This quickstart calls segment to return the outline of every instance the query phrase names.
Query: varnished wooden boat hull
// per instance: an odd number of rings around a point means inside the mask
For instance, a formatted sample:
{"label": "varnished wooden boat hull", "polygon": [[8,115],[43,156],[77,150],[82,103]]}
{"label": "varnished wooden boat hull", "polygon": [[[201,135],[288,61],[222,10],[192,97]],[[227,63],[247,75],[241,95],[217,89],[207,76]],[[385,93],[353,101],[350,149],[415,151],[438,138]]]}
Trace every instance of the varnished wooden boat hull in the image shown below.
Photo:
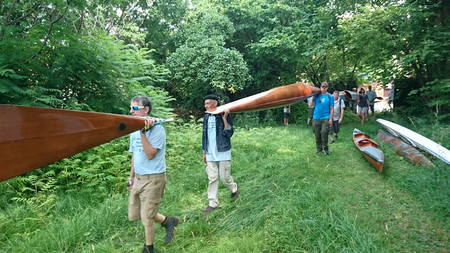
{"label": "varnished wooden boat hull", "polygon": [[225,110],[229,110],[231,112],[236,112],[253,111],[258,110],[275,108],[291,104],[306,99],[311,96],[320,93],[320,89],[316,87],[305,84],[298,83],[289,85],[277,87],[267,91],[232,102],[218,107],[213,111],[208,111],[208,113],[215,114],[223,113]]}
{"label": "varnished wooden boat hull", "polygon": [[445,162],[445,163],[450,164],[450,151],[446,148],[435,142],[407,128],[389,121],[382,119],[377,119],[377,122],[387,129],[390,133],[396,137],[400,137],[405,141],[409,143],[414,147],[417,147],[425,151],[433,156],[438,158]]}
{"label": "varnished wooden boat hull", "polygon": [[355,128],[353,132],[353,139],[355,145],[366,160],[380,173],[382,173],[384,162],[384,154],[376,142],[372,140],[369,136],[363,133],[359,130]]}
{"label": "varnished wooden boat hull", "polygon": [[377,135],[379,139],[385,142],[390,146],[395,148],[397,154],[403,157],[412,163],[417,166],[434,167],[430,160],[421,153],[415,148],[396,137],[380,129],[379,128]]}
{"label": "varnished wooden boat hull", "polygon": [[140,129],[145,125],[145,119],[131,116],[54,109],[8,105],[0,105],[0,182],[44,166],[112,140]]}
{"label": "varnished wooden boat hull", "polygon": [[345,90],[344,93],[345,93],[347,97],[349,97],[350,100],[357,100],[359,98],[360,94],[356,92],[348,90]]}

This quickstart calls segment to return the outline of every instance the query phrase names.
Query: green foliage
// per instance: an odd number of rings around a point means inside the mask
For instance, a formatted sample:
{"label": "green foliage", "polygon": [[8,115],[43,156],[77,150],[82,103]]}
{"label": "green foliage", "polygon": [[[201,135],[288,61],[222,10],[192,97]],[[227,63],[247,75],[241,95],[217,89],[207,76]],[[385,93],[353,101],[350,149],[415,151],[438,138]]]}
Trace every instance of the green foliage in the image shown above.
{"label": "green foliage", "polygon": [[121,138],[109,143],[88,150],[26,174],[22,176],[14,178],[8,181],[8,185],[20,193],[21,198],[29,196],[33,194],[46,194],[51,193],[57,190],[67,192],[77,191],[80,189],[87,189],[94,192],[98,195],[103,195],[113,193],[117,193],[124,185],[129,175],[130,161],[130,154],[127,152],[128,148],[128,138]]}
{"label": "green foliage", "polygon": [[408,95],[412,97],[416,97],[419,96],[425,103],[434,113],[437,119],[441,120],[444,122],[450,122],[450,79],[442,79],[429,82],[424,86],[417,90],[412,90]]}
{"label": "green foliage", "polygon": [[[315,143],[310,127],[292,124],[287,127],[264,126],[245,128],[238,126],[233,137],[232,164],[234,180],[239,184],[240,194],[237,200],[230,200],[229,191],[221,186],[219,192],[220,207],[207,216],[200,212],[207,204],[207,179],[201,157],[201,123],[192,118],[187,121],[181,120],[167,126],[167,148],[168,182],[160,212],[166,215],[176,215],[182,218],[174,241],[168,245],[162,243],[166,231],[157,226],[155,246],[158,251],[177,252],[273,252],[321,251],[346,252],[438,252],[448,250],[450,177],[445,162],[433,160],[437,167],[432,170],[414,166],[395,154],[395,150],[375,138],[384,152],[386,159],[384,170],[381,175],[359,154],[350,137],[355,126],[373,137],[380,126],[372,120],[362,126],[350,115],[345,115],[339,140],[330,146],[331,156],[314,155]],[[126,181],[129,170],[128,139],[123,138],[85,154],[64,162],[71,166],[67,170],[81,171],[74,174],[83,174],[78,185],[71,180],[58,182],[58,189],[21,192],[14,185],[18,178],[32,178],[29,176],[14,178],[0,184],[0,248],[5,252],[93,252],[128,252],[141,250],[144,239],[143,227],[140,221],[131,222],[127,220],[127,204]],[[428,120],[418,118],[404,119],[394,112],[381,115],[438,141],[448,142],[449,137],[442,134],[449,126],[434,124],[430,125]],[[105,176],[115,170],[121,170],[117,178]],[[122,169],[113,169],[111,163],[124,164]],[[103,175],[96,177],[92,168]],[[112,190],[105,193],[105,187]]]}
{"label": "green foliage", "polygon": [[[56,107],[55,106],[61,105],[61,101],[57,98],[61,92],[56,89],[50,89],[39,86],[33,86],[24,84],[25,82],[26,76],[20,75],[16,73],[13,69],[7,69],[5,65],[0,68],[0,104],[12,104],[30,106],[41,106],[45,107],[50,106]],[[0,60],[1,63],[1,57]]]}
{"label": "green foliage", "polygon": [[[236,113],[238,114],[233,115],[235,125],[241,127],[248,129],[258,127],[262,125],[269,126],[278,126],[283,124],[284,115],[283,111],[283,107],[278,108],[259,111]],[[299,102],[291,105],[291,112],[289,118],[289,124],[305,124],[307,120],[308,114],[308,110],[306,102]]]}
{"label": "green foliage", "polygon": [[167,65],[173,74],[173,78],[169,85],[168,89],[175,93],[180,99],[177,103],[181,103],[188,108],[201,108],[203,105],[203,97],[207,94],[214,93],[223,98],[229,93],[234,93],[244,88],[249,80],[248,71],[242,56],[236,50],[230,49],[224,47],[224,42],[217,38],[202,38],[194,44],[188,43],[178,48],[167,60]]}
{"label": "green foliage", "polygon": [[[0,101],[4,103],[86,110],[115,113],[128,113],[129,100],[136,92],[140,92],[148,86],[161,86],[166,81],[165,77],[169,74],[168,70],[153,60],[152,51],[148,49],[125,44],[114,36],[107,35],[106,30],[118,28],[109,23],[107,16],[98,15],[107,13],[113,17],[119,13],[118,9],[113,11],[113,5],[129,4],[125,1],[102,2],[102,4],[75,2],[71,5],[62,1],[50,1],[47,6],[40,2],[32,6],[22,3],[15,5],[2,5],[1,11],[6,13],[10,9],[18,19],[23,18],[22,23],[16,23],[13,16],[6,15],[2,23],[7,25],[1,28],[0,50],[5,53],[1,55],[0,62],[8,72],[1,71],[0,82]],[[119,22],[126,26],[130,24],[130,20],[123,15]],[[29,16],[32,11],[37,11],[42,14]],[[85,34],[81,31],[85,25],[88,29]],[[128,11],[136,14],[140,11],[133,9]],[[77,13],[83,13],[87,16],[80,17]],[[63,15],[67,22],[60,22]],[[20,18],[22,10],[24,16]],[[88,15],[95,12],[98,14]]]}

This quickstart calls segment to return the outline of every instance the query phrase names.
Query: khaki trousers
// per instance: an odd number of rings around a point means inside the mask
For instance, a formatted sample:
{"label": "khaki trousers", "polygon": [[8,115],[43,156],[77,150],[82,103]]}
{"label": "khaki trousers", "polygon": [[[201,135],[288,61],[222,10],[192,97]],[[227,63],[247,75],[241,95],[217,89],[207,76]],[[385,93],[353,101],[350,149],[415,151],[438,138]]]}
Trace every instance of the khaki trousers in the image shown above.
{"label": "khaki trousers", "polygon": [[231,173],[231,165],[230,161],[219,161],[215,162],[207,162],[206,171],[208,177],[209,183],[207,193],[208,193],[209,205],[210,206],[215,208],[219,205],[218,196],[219,176],[223,183],[231,192],[235,192],[237,189],[237,184],[233,180]]}

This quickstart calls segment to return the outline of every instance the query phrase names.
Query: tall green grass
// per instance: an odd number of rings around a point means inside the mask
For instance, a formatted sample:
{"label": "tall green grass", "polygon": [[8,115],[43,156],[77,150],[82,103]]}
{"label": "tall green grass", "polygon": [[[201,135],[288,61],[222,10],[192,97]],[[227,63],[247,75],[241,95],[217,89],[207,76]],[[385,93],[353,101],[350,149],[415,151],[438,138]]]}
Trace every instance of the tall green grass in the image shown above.
{"label": "tall green grass", "polygon": [[[168,183],[160,212],[166,215],[177,215],[182,219],[172,244],[164,244],[164,229],[158,225],[155,246],[158,252],[443,252],[450,251],[450,202],[449,172],[447,164],[435,159],[435,169],[416,167],[395,154],[395,150],[377,140],[375,136],[380,127],[373,119],[362,126],[354,115],[346,115],[337,143],[330,144],[331,156],[315,155],[314,137],[311,128],[302,123],[287,126],[253,126],[250,121],[244,128],[237,128],[232,139],[232,175],[239,186],[240,194],[238,200],[231,200],[229,191],[221,185],[219,195],[220,207],[206,216],[201,211],[208,203],[206,195],[207,181],[205,166],[201,160],[201,125],[193,121],[178,126],[167,125],[167,147]],[[0,199],[0,252],[140,252],[144,239],[143,228],[139,221],[131,222],[127,220],[127,192],[125,186],[129,163],[121,157],[128,141],[125,137],[101,148],[113,157],[119,155],[121,159],[109,160],[105,170],[118,175],[109,190],[105,180],[101,182],[102,188],[96,191],[91,178],[85,187],[73,182],[68,183],[78,187],[63,191],[64,186],[48,191],[25,191],[27,195],[21,194],[14,181],[0,183],[0,190],[4,193]],[[353,144],[351,133],[355,127],[372,136],[380,145],[386,157],[383,173],[379,174],[360,154]],[[417,120],[412,120],[425,134],[427,125]],[[441,131],[446,126],[433,126]]]}

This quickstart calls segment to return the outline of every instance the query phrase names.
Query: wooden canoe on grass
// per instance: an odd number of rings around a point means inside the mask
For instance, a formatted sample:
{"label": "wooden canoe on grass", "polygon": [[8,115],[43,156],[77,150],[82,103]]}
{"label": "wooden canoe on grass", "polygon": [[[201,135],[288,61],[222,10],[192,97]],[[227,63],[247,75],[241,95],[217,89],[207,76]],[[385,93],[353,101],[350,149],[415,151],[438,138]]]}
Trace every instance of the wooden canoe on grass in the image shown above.
{"label": "wooden canoe on grass", "polygon": [[353,132],[353,139],[355,145],[366,160],[368,160],[371,165],[376,168],[379,173],[382,173],[384,162],[384,154],[376,142],[372,140],[369,136],[363,133],[359,130],[355,128]]}
{"label": "wooden canoe on grass", "polygon": [[400,137],[401,138],[412,145],[412,146],[417,147],[425,151],[433,156],[438,158],[442,160],[448,164],[450,164],[450,151],[444,147],[433,141],[409,129],[402,126],[386,120],[382,119],[377,119],[377,122],[387,129],[390,133],[396,137]]}
{"label": "wooden canoe on grass", "polygon": [[277,87],[270,90],[247,97],[218,107],[212,111],[208,111],[208,113],[213,114],[218,114],[222,113],[227,110],[231,112],[235,112],[252,111],[258,110],[275,108],[284,106],[298,102],[321,92],[319,88],[305,84],[298,83],[289,85]]}
{"label": "wooden canoe on grass", "polygon": [[89,112],[8,105],[0,105],[0,182],[44,166],[99,145],[141,129],[145,124],[145,119],[141,117]]}
{"label": "wooden canoe on grass", "polygon": [[391,147],[395,148],[397,154],[403,157],[412,163],[417,166],[434,167],[430,160],[421,153],[415,148],[408,144],[404,142],[400,139],[380,129],[379,128],[377,135],[379,139],[387,143]]}

